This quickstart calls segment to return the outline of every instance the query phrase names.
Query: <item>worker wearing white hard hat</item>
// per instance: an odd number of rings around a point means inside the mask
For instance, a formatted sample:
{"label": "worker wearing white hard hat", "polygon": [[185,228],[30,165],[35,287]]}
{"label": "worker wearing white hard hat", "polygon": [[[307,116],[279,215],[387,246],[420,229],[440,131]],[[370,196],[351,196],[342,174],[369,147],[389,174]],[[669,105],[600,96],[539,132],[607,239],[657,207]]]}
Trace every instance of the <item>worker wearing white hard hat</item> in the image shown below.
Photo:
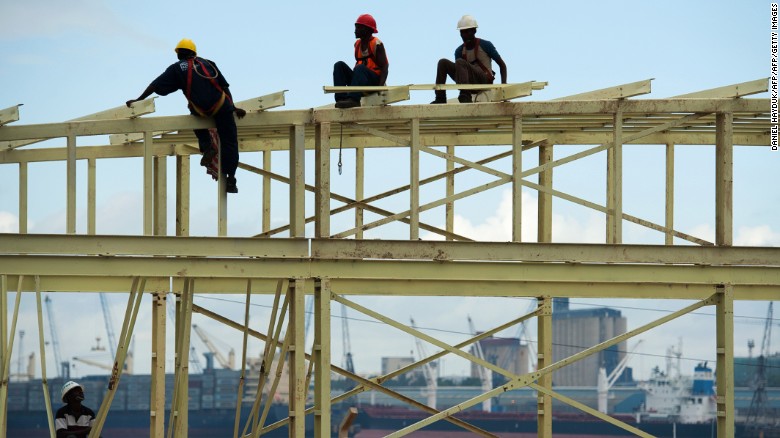
{"label": "worker wearing white hard hat", "polygon": [[[460,32],[463,43],[455,49],[454,62],[444,58],[440,59],[437,67],[436,84],[444,84],[448,75],[458,84],[492,84],[495,78],[495,73],[492,69],[493,60],[499,67],[502,85],[507,83],[507,66],[491,42],[483,39],[475,38],[478,26],[476,19],[470,15],[465,15],[457,22],[457,28]],[[445,90],[436,90],[434,104],[442,104],[447,102]],[[458,99],[462,103],[468,103],[472,102],[471,92],[467,90],[461,90]]]}
{"label": "worker wearing white hard hat", "polygon": [[55,418],[55,429],[57,434],[57,438],[75,438],[88,436],[95,422],[95,413],[89,408],[83,405],[84,395],[84,389],[80,384],[74,381],[68,381],[63,386],[60,393],[62,402],[67,403],[57,411]]}

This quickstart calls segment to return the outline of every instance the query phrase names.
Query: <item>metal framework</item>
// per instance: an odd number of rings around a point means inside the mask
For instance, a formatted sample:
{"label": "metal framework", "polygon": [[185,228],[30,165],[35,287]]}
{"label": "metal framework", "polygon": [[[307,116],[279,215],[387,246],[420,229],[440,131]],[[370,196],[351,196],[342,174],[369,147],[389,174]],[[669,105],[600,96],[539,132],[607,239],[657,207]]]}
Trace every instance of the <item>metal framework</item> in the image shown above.
{"label": "metal framework", "polygon": [[[667,99],[628,99],[651,91],[647,80],[549,101],[511,101],[547,84],[538,82],[495,87],[483,98],[489,102],[466,105],[386,105],[427,86],[368,88],[367,107],[351,110],[323,109],[265,111],[284,104],[283,92],[240,103],[250,112],[238,122],[243,171],[260,175],[261,233],[253,238],[228,237],[228,199],[222,183],[217,187],[217,237],[190,237],[190,156],[199,150],[191,129],[212,127],[209,121],[189,116],[140,117],[153,111],[153,99],[63,123],[4,126],[19,119],[18,106],[0,112],[0,167],[18,166],[19,233],[0,235],[0,333],[3,340],[0,397],[0,427],[5,427],[9,364],[21,292],[118,292],[127,294],[128,301],[112,378],[93,435],[99,434],[118,384],[143,293],[153,295],[151,437],[186,436],[189,339],[192,313],[199,313],[243,332],[245,347],[249,336],[265,341],[264,365],[259,384],[279,385],[282,363],[272,359],[288,355],[290,417],[275,425],[264,425],[269,406],[255,400],[254,417],[235,427],[235,436],[254,436],[289,423],[290,436],[305,436],[304,415],[314,414],[316,437],[329,436],[341,419],[331,417],[331,404],[367,390],[383,392],[431,415],[389,436],[403,436],[437,420],[450,421],[482,437],[492,435],[452,415],[504,391],[527,386],[538,391],[538,436],[552,437],[552,398],[644,437],[649,435],[554,391],[551,378],[553,371],[705,306],[715,307],[717,350],[717,437],[734,436],[733,352],[733,304],[735,300],[772,300],[780,295],[780,248],[732,247],[733,146],[769,147],[769,99],[741,97],[767,91],[767,81],[763,79]],[[351,299],[356,296],[536,297],[537,309],[453,346]],[[577,297],[696,300],[691,305],[558,362],[552,360],[552,298]],[[441,351],[389,375],[366,379],[334,365],[331,356],[331,307],[335,302],[436,346]],[[383,386],[382,382],[448,354],[459,356],[507,377],[508,382],[458,405],[438,411]],[[674,228],[674,150],[677,145],[701,145],[715,148],[715,242],[710,242]],[[108,158],[143,159],[143,236],[96,235],[96,169],[100,161]],[[623,211],[623,148],[650,144],[666,145],[665,220],[660,224]],[[455,202],[503,185],[512,189],[512,242],[476,242],[454,230]],[[62,235],[28,234],[28,164],[39,162],[65,162],[66,234]],[[468,353],[468,345],[534,317],[538,325],[538,370],[519,376]],[[560,198],[606,215],[605,244],[552,244],[552,198]],[[559,166],[604,152],[606,160],[606,202],[596,203],[553,188],[553,172]],[[407,151],[409,183],[366,197],[365,149],[398,148]],[[244,322],[233,321],[193,303],[193,295],[203,293],[245,294],[246,316]],[[355,150],[354,194],[331,192],[331,151],[339,147]],[[538,191],[537,243],[522,242],[522,188]],[[264,332],[249,326],[249,302],[256,293],[274,295],[273,313]],[[666,245],[623,245],[623,225],[626,221],[663,233]],[[271,181],[288,185],[289,223],[271,228]],[[87,161],[86,235],[77,235],[77,161]],[[165,354],[167,347],[176,350],[172,417],[165,431]],[[166,159],[175,158],[175,236],[166,236],[168,181]],[[394,223],[406,224],[409,240],[364,240],[364,232]],[[305,294],[314,294],[315,343],[311,352],[305,352]],[[175,346],[165,345],[165,299],[172,294],[176,297]],[[330,399],[330,372],[355,380],[356,386],[343,395]],[[480,172],[491,181],[456,192],[456,176],[464,172]],[[500,146],[504,152],[476,161],[457,155],[459,149]],[[423,154],[443,159],[446,171],[421,177]],[[76,147],[79,136],[110,135],[110,145]],[[445,193],[439,198],[423,202],[422,188],[443,180]],[[579,152],[554,160],[553,149],[567,145],[594,145]],[[272,157],[281,152],[290,164],[287,176],[271,170]],[[383,202],[402,193],[409,202],[399,211],[391,211]],[[444,211],[443,226],[424,222],[422,213]],[[314,179],[306,184],[306,151],[314,151]],[[65,145],[28,148],[37,141],[65,138]],[[523,164],[523,151],[538,149],[538,162]],[[314,407],[305,408],[308,384],[314,378]],[[262,153],[262,168],[247,164],[252,153]],[[441,241],[420,241],[421,230],[440,236]],[[8,292],[18,292],[9,322]],[[314,203],[307,208],[306,192],[314,192]],[[695,244],[675,247],[674,237]],[[314,222],[313,234],[305,232],[308,222]],[[503,161],[511,171],[491,165]],[[351,211],[349,222],[338,214]]]}

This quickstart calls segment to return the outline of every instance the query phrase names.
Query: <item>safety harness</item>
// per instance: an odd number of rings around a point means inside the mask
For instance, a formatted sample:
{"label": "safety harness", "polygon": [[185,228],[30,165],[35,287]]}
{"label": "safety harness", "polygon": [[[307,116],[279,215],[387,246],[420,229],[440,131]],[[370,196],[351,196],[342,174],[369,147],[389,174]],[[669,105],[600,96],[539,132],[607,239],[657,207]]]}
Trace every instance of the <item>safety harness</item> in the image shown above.
{"label": "safety harness", "polygon": [[[381,70],[376,62],[375,52],[375,48],[378,40],[376,37],[372,37],[368,45],[368,55],[364,57],[360,55],[362,55],[361,45],[361,41],[359,38],[355,43],[355,53],[356,65],[364,64],[368,68],[380,76]],[[386,58],[385,60],[388,65],[389,63]]]}
{"label": "safety harness", "polygon": [[[471,62],[471,64],[477,64],[480,68],[486,75],[491,84],[495,78],[494,72],[482,63],[477,56],[479,51],[480,45],[480,39],[475,37],[474,55],[475,61]],[[462,53],[461,55],[464,60],[468,61],[466,53],[467,53],[465,42],[462,47]]]}
{"label": "safety harness", "polygon": [[[217,68],[212,66],[215,72],[213,77],[209,76],[209,72],[201,59],[197,57],[188,58],[188,63],[187,82],[185,91],[185,95],[191,107],[200,115],[210,117],[215,115],[220,110],[226,99],[232,104],[230,97],[221,87],[216,80],[218,76]],[[209,80],[212,85],[221,93],[220,97],[214,105],[207,110],[205,110],[197,106],[191,99],[191,93],[192,77],[196,60],[205,74],[198,74],[202,77]]]}

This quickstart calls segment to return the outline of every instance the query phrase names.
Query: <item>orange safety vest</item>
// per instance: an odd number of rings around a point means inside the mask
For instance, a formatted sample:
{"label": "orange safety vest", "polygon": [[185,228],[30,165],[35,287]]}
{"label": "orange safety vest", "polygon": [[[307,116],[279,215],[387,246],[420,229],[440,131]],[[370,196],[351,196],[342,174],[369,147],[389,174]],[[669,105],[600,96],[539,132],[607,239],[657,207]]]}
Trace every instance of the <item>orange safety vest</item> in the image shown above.
{"label": "orange safety vest", "polygon": [[[356,65],[364,64],[371,70],[380,76],[381,70],[376,62],[376,46],[379,39],[372,36],[368,46],[368,57],[362,57],[361,42],[359,38],[355,43],[355,53]],[[385,64],[389,66],[389,62],[385,56]]]}

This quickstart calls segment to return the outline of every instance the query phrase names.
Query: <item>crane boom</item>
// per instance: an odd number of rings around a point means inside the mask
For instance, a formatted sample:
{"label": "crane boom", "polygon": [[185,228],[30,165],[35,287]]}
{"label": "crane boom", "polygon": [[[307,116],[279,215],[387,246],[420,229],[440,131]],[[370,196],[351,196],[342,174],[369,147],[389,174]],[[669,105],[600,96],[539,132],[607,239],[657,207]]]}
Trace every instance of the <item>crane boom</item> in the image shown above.
{"label": "crane boom", "polygon": [[763,436],[763,430],[768,428],[773,427],[770,423],[773,419],[769,411],[769,403],[766,391],[767,380],[766,375],[766,360],[770,353],[769,348],[771,336],[771,329],[773,321],[773,302],[769,301],[767,316],[765,322],[764,331],[757,363],[756,372],[754,376],[754,391],[748,413],[747,419],[748,431],[751,432],[751,436]]}
{"label": "crane boom", "polygon": [[107,340],[109,347],[112,359],[116,357],[116,351],[117,343],[115,333],[113,327],[114,327],[113,322],[109,308],[106,293],[100,293],[99,295],[105,323],[107,335]]}
{"label": "crane boom", "polygon": [[60,348],[55,321],[53,315],[51,298],[47,295],[45,299],[46,310],[49,322],[49,326],[51,334],[51,342],[57,366],[57,377],[68,378],[69,365],[61,361]]}
{"label": "crane boom", "polygon": [[228,354],[227,360],[222,353],[218,350],[204,330],[193,323],[192,327],[209,350],[214,356],[223,368],[228,369],[234,369],[235,365],[235,351],[231,348]]}
{"label": "crane boom", "polygon": [[[427,405],[436,410],[437,400],[437,377],[431,362],[423,364],[423,372],[427,386],[425,395],[427,395]],[[421,339],[419,337],[415,337],[416,347],[421,360],[428,357],[427,351],[426,351]],[[414,320],[410,316],[410,320],[412,328],[417,329]]]}
{"label": "crane boom", "polygon": [[[484,367],[482,366],[476,366],[481,383],[482,390],[485,392],[489,392],[492,388],[492,372]],[[481,344],[479,341],[473,344],[474,348],[475,356],[482,360],[486,360]],[[482,409],[486,412],[491,412],[492,408],[492,399],[488,398],[482,402]],[[467,319],[472,337],[478,335],[472,320],[468,314]]]}
{"label": "crane boom", "polygon": [[72,360],[78,362],[84,363],[84,364],[110,371],[112,371],[112,365],[110,365],[96,361],[90,359],[77,357],[73,357]]}

